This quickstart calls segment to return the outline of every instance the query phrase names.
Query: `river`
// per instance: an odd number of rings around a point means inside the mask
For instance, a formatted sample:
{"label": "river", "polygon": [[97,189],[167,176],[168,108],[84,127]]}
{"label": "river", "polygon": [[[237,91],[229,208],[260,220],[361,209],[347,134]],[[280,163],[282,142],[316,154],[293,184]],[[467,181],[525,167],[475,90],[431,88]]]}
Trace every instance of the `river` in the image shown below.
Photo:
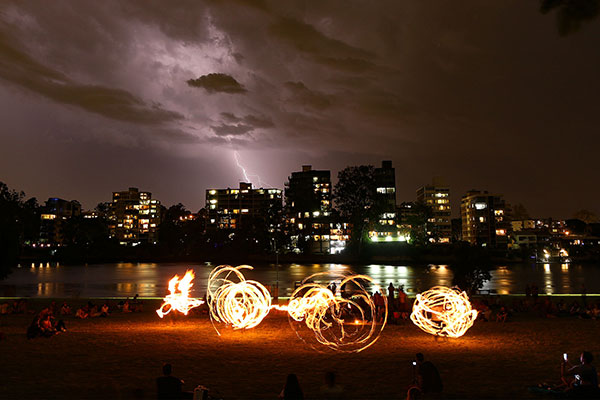
{"label": "river", "polygon": [[[166,294],[168,280],[176,274],[183,275],[189,267],[197,274],[191,296],[202,297],[206,289],[208,274],[215,266],[208,264],[165,263],[123,263],[65,266],[54,263],[39,263],[17,268],[4,280],[0,282],[0,295],[26,297],[123,297],[138,294],[144,297],[161,297]],[[437,285],[451,286],[453,274],[450,268],[443,265],[426,267],[381,265],[377,264],[365,265],[319,264],[265,264],[245,273],[246,278],[256,280],[267,286],[274,286],[279,282],[281,296],[288,296],[293,290],[295,283],[314,273],[331,271],[338,272],[351,272],[369,275],[382,287],[387,287],[391,281],[396,287],[403,285],[406,292],[410,295]],[[584,264],[516,264],[494,267],[491,272],[492,277],[482,289],[501,294],[523,294],[526,284],[537,284],[540,294],[580,294],[584,283],[587,294],[600,293],[600,266]]]}

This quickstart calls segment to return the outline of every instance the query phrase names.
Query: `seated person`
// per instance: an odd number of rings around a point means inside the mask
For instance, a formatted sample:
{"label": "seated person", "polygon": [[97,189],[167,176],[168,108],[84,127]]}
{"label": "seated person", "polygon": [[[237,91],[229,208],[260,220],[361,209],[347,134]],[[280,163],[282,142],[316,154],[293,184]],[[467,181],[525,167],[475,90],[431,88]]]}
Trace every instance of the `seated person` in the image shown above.
{"label": "seated person", "polygon": [[498,312],[497,314],[496,321],[499,322],[506,322],[506,321],[508,314],[508,313],[505,307],[503,305]]}
{"label": "seated person", "polygon": [[71,315],[72,312],[70,307],[65,301],[61,307],[60,312],[61,315]]}
{"label": "seated person", "polygon": [[57,331],[54,326],[51,317],[48,313],[44,318],[38,321],[39,331],[42,336],[46,337],[50,337],[57,333]]}
{"label": "seated person", "polygon": [[441,394],[443,389],[443,385],[440,374],[434,364],[429,361],[425,361],[423,353],[416,353],[417,371],[417,381],[419,389],[425,394]]}
{"label": "seated person", "polygon": [[193,394],[181,391],[184,381],[171,375],[172,371],[172,365],[167,363],[162,366],[163,376],[156,378],[157,390],[157,399],[161,400],[164,399],[175,399],[192,398]]}
{"label": "seated person", "polygon": [[109,308],[107,303],[105,302],[102,306],[100,312],[100,316],[105,317],[107,317],[109,314]]}
{"label": "seated person", "polygon": [[101,316],[101,312],[99,312],[98,307],[99,306],[95,305],[91,307],[89,314],[89,316],[93,318]]}
{"label": "seated person", "polygon": [[86,306],[79,308],[76,313],[75,316],[77,318],[83,319],[88,318],[89,314]]}
{"label": "seated person", "polygon": [[26,335],[28,339],[32,339],[40,335],[41,333],[39,326],[39,319],[37,315],[33,320],[29,327],[27,328]]}
{"label": "seated person", "polygon": [[580,364],[572,366],[568,360],[563,360],[561,367],[561,377],[564,383],[570,387],[583,386],[591,386],[597,389],[598,387],[598,377],[596,368],[591,364],[593,361],[593,355],[589,352],[585,351],[580,354]]}

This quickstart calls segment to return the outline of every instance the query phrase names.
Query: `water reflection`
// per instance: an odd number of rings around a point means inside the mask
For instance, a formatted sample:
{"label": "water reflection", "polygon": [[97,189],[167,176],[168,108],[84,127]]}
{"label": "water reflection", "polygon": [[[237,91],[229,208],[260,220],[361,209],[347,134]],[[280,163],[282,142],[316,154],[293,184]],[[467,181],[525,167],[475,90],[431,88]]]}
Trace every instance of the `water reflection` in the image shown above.
{"label": "water reflection", "polygon": [[[182,275],[188,267],[194,269],[197,277],[191,294],[195,297],[203,297],[209,272],[215,267],[211,264],[155,263],[128,263],[70,266],[61,266],[55,263],[36,263],[27,268],[16,269],[6,280],[0,282],[0,296],[80,297],[121,296],[135,296],[161,297],[166,294],[168,280],[175,274]],[[377,264],[350,267],[342,264],[264,264],[244,273],[248,279],[258,280],[268,287],[279,285],[281,296],[289,296],[299,282],[308,276],[320,272],[353,272],[371,276],[375,284],[384,290],[391,283],[396,287],[403,286],[406,293],[415,294],[436,285],[452,286],[453,270],[447,265],[414,266],[404,265],[400,266]],[[491,270],[491,278],[482,288],[498,294],[524,293],[525,285],[536,284],[545,294],[579,293],[584,283],[588,293],[600,293],[600,269],[593,265],[545,264],[519,264],[507,266],[498,266]]]}

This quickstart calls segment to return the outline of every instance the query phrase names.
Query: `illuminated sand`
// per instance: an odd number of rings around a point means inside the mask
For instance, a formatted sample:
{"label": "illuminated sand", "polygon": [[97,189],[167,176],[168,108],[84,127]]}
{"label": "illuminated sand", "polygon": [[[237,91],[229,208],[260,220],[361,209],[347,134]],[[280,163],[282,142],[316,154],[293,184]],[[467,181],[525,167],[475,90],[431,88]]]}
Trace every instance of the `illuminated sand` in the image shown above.
{"label": "illuminated sand", "polygon": [[305,345],[289,327],[285,312],[271,312],[259,326],[251,330],[224,329],[218,337],[207,316],[168,316],[161,320],[154,311],[159,305],[146,302],[144,314],[116,314],[108,318],[80,321],[67,319],[69,332],[52,338],[27,341],[24,334],[32,316],[0,316],[0,330],[8,337],[0,342],[0,377],[0,398],[133,398],[136,389],[146,400],[155,398],[154,378],[159,375],[162,362],[172,362],[175,374],[186,381],[186,389],[191,390],[194,384],[202,384],[216,390],[225,398],[276,398],[288,373],[296,372],[307,398],[318,397],[324,373],[329,370],[337,371],[348,398],[402,398],[412,378],[411,360],[419,350],[436,363],[444,379],[446,398],[535,398],[526,391],[526,386],[557,377],[560,358],[564,350],[573,356],[584,347],[596,355],[600,354],[600,321],[569,319],[529,319],[524,316],[515,321],[504,324],[478,322],[460,339],[436,339],[409,323],[399,326],[387,325],[377,343],[359,354],[319,353]]}

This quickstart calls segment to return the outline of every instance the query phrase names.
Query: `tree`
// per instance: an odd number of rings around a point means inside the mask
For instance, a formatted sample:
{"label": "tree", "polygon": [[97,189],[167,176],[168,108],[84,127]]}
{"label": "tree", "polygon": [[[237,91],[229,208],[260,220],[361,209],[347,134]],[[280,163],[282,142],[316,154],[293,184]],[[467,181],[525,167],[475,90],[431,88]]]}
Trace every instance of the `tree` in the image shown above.
{"label": "tree", "polygon": [[599,14],[600,8],[600,0],[542,0],[540,10],[542,14],[546,14],[556,9],[557,11],[557,25],[560,36],[566,36],[579,30],[583,22],[587,22],[595,18]]}
{"label": "tree", "polygon": [[434,224],[428,222],[433,216],[433,209],[422,201],[414,203],[413,213],[408,217],[407,221],[411,228],[410,236],[412,244],[421,245],[426,245],[428,242],[429,236],[427,232],[432,231],[432,237],[437,236],[437,231],[436,233]]}
{"label": "tree", "polygon": [[477,246],[472,246],[465,242],[459,242],[453,246],[455,261],[451,266],[454,275],[453,280],[453,284],[470,293],[475,292],[483,287],[484,283],[491,279],[489,254],[483,249]]}
{"label": "tree", "polygon": [[39,208],[36,198],[31,198],[25,201],[25,193],[9,189],[6,184],[0,182],[0,278],[8,274],[11,268],[15,266],[18,262],[19,255],[24,244],[36,240],[39,232]]}
{"label": "tree", "polygon": [[574,214],[574,218],[582,221],[586,223],[587,224],[598,222],[598,218],[596,214],[588,210],[583,209],[581,210],[580,210]]}
{"label": "tree", "polygon": [[374,177],[375,167],[362,165],[347,167],[338,173],[338,181],[334,189],[333,197],[336,207],[339,212],[341,217],[347,219],[352,225],[351,241],[358,245],[358,251],[360,255],[363,240],[367,233],[367,229],[369,225],[377,221],[382,209],[382,205],[380,199],[377,195],[375,180]]}

